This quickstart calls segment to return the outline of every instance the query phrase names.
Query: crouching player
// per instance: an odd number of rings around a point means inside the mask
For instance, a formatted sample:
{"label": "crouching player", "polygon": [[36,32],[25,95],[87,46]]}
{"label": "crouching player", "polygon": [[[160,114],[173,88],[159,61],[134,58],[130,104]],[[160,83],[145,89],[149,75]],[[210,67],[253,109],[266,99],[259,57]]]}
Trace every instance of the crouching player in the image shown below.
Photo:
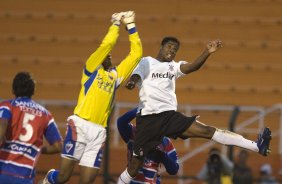
{"label": "crouching player", "polygon": [[[149,183],[150,184],[160,184],[161,182],[160,173],[159,169],[160,169],[162,164],[163,164],[168,174],[173,175],[177,173],[179,168],[177,152],[173,145],[171,141],[168,137],[163,137],[161,144],[157,146],[157,148],[150,152],[149,152],[148,156],[144,159],[143,166],[139,171],[137,176],[131,181],[131,184]],[[135,137],[135,132],[136,128],[131,122],[136,116],[137,108],[129,111],[122,115],[117,121],[117,126],[120,134],[123,140],[127,143],[128,153],[128,161],[130,161],[132,157],[133,153],[133,144]]]}

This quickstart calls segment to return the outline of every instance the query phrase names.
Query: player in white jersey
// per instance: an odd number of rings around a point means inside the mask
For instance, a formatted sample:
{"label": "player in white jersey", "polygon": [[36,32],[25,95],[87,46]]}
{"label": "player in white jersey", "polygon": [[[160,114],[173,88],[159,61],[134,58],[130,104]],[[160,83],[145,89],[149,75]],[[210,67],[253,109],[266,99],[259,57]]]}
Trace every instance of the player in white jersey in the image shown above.
{"label": "player in white jersey", "polygon": [[177,101],[175,91],[175,80],[180,77],[198,70],[205,62],[210,55],[222,47],[222,42],[219,40],[210,41],[203,52],[194,62],[190,63],[183,61],[175,62],[174,59],[181,43],[174,37],[165,37],[162,42],[159,52],[156,58],[150,57],[144,57],[133,72],[131,77],[127,84],[127,89],[133,89],[137,83],[139,87],[140,108],[139,115],[137,115],[136,122],[137,127],[136,136],[134,147],[133,157],[126,170],[119,177],[118,183],[129,183],[137,174],[142,165],[144,158],[148,152],[156,147],[164,136],[176,138],[179,137],[183,139],[196,137],[200,138],[211,139],[219,143],[226,145],[233,145],[245,148],[259,153],[265,156],[269,153],[269,146],[271,138],[271,132],[267,127],[262,131],[257,142],[246,139],[240,135],[226,130],[222,130],[215,127],[209,126],[197,120],[197,116],[188,117],[177,111]]}

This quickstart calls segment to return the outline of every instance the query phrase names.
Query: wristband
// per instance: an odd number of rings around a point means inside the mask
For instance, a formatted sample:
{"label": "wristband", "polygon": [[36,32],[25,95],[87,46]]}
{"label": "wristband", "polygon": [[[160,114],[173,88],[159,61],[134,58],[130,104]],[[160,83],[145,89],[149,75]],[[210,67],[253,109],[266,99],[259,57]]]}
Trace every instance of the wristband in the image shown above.
{"label": "wristband", "polygon": [[133,22],[131,23],[130,23],[126,25],[127,29],[128,30],[129,30],[135,27],[135,23]]}

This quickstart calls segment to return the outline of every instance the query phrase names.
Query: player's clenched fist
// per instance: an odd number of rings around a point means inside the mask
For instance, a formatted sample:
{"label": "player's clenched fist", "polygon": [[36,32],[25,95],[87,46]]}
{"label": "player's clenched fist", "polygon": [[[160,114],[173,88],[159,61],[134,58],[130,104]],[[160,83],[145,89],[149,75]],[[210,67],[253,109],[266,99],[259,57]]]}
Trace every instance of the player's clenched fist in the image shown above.
{"label": "player's clenched fist", "polygon": [[212,53],[223,47],[221,40],[217,39],[218,40],[211,41],[207,44],[207,48],[210,54],[211,53]]}

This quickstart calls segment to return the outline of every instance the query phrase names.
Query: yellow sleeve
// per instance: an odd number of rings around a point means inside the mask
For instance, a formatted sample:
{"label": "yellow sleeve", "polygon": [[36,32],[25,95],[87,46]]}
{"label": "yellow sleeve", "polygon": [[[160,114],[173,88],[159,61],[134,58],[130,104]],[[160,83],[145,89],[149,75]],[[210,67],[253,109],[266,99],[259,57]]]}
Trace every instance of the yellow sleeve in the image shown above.
{"label": "yellow sleeve", "polygon": [[222,184],[232,184],[232,180],[231,176],[221,176],[221,180]]}
{"label": "yellow sleeve", "polygon": [[142,45],[138,32],[136,32],[134,33],[129,35],[130,45],[130,52],[128,55],[116,68],[118,76],[117,85],[118,86],[122,83],[130,76],[132,72],[139,62],[142,56],[143,52]]}
{"label": "yellow sleeve", "polygon": [[86,74],[86,75],[91,73],[97,69],[97,67],[101,65],[105,58],[110,52],[116,43],[117,39],[119,35],[119,26],[115,25],[111,25],[109,29],[107,34],[104,38],[102,42],[96,51],[90,55],[90,56],[86,62],[84,70],[84,74]]}

